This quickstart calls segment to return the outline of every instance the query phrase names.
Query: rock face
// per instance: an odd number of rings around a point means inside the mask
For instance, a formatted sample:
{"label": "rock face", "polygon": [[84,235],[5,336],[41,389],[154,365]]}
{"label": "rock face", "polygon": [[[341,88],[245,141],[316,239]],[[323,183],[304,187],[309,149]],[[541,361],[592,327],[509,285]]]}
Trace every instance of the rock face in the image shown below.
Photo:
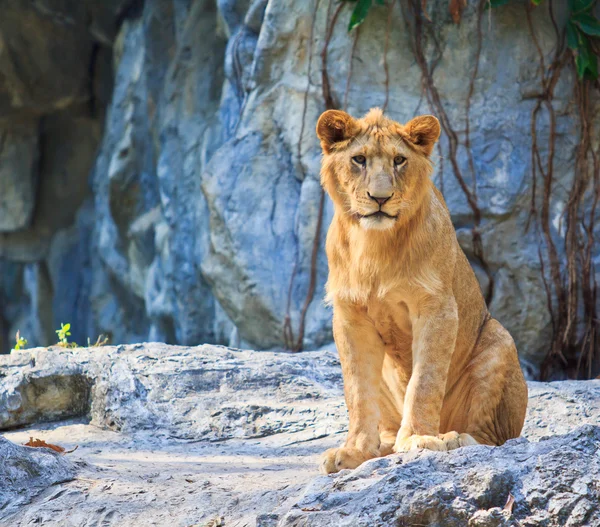
{"label": "rock face", "polygon": [[[92,320],[83,284],[90,272],[90,262],[84,262],[67,278],[57,269],[90,257],[85,229],[77,228],[77,212],[85,209],[84,202],[91,197],[89,179],[100,140],[107,106],[113,87],[112,46],[122,19],[135,11],[131,0],[90,1],[56,0],[23,3],[17,0],[3,2],[0,24],[0,197],[0,267],[3,277],[0,291],[0,353],[9,351],[18,328],[32,344],[50,344],[55,337],[54,330],[63,322],[77,319],[77,311],[85,313],[86,322]],[[84,339],[88,330],[84,323],[78,324],[78,338]],[[66,314],[63,308],[71,304]]]}
{"label": "rock face", "polygon": [[[60,322],[72,322],[74,340],[81,343],[102,333],[118,344],[152,339],[181,344],[228,343],[261,349],[283,347],[286,319],[297,340],[305,306],[304,348],[316,348],[331,341],[331,312],[322,303],[327,267],[323,245],[333,206],[325,199],[321,232],[315,237],[320,212],[319,147],[313,130],[319,114],[324,110],[322,60],[325,36],[329,34],[327,69],[333,103],[357,115],[386,102],[389,115],[404,122],[417,113],[433,112],[423,99],[421,73],[412,52],[411,15],[394,3],[390,11],[375,4],[355,40],[346,30],[352,6],[345,2],[332,23],[338,6],[333,1],[245,0],[46,1],[30,4],[10,0],[1,21],[0,88],[0,159],[10,177],[0,177],[0,266],[17,280],[0,288],[4,350],[18,328],[34,344],[51,344]],[[550,327],[534,229],[526,229],[532,187],[530,117],[538,84],[538,58],[521,5],[509,5],[487,12],[479,65],[470,107],[470,141],[474,161],[472,174],[467,150],[460,145],[456,160],[469,185],[477,188],[483,250],[495,281],[490,310],[513,333],[524,363],[531,364],[533,376],[548,347]],[[433,77],[459,141],[465,141],[466,82],[475,65],[477,20],[473,5],[465,9],[460,26],[452,23],[445,0],[426,4],[440,42],[426,46],[427,59],[437,63]],[[578,130],[571,104],[571,85],[561,80],[554,91],[557,130],[554,234],[560,238],[560,218],[572,176]],[[449,165],[447,137],[442,138],[435,180],[449,203],[460,241],[486,290],[487,278],[475,259],[471,238],[473,215]],[[556,42],[546,7],[537,9],[532,23],[544,56],[551,56]],[[387,60],[383,62],[387,19],[391,24]],[[20,56],[29,69],[15,68],[14,57]],[[23,24],[36,28],[19,40]]]}
{"label": "rock face", "polygon": [[320,478],[311,485],[300,500],[278,525],[283,526],[325,526],[422,525],[452,527],[491,527],[521,525],[526,526],[579,526],[600,524],[600,511],[597,506],[600,490],[593,475],[600,470],[599,446],[600,426],[584,426],[567,435],[543,439],[535,444],[522,439],[512,440],[499,448],[481,446],[460,449],[450,455],[423,451],[374,460],[335,478]]}
{"label": "rock face", "polygon": [[0,368],[3,378],[0,390],[0,430],[42,422],[90,415],[92,424],[122,432],[155,429],[168,436],[181,439],[211,441],[268,436],[277,433],[295,433],[308,440],[319,435],[343,431],[344,406],[339,396],[341,374],[337,357],[333,352],[307,352],[300,355],[259,353],[209,346],[186,348],[152,344],[64,352],[55,348],[13,354],[2,361]]}
{"label": "rock face", "polygon": [[[434,526],[599,526],[600,430],[600,381],[532,383],[524,436],[497,448],[475,446],[444,453],[417,451],[369,461],[355,470],[328,476],[317,475],[318,456],[326,449],[342,443],[348,424],[342,395],[340,365],[335,354],[329,351],[301,353],[253,352],[206,345],[194,348],[156,344],[138,345],[75,350],[43,349],[15,353],[0,358],[0,427],[6,438],[20,444],[32,436],[69,448],[80,447],[66,459],[42,452],[57,468],[50,470],[55,480],[46,479],[11,507],[2,509],[3,498],[17,495],[20,483],[0,477],[0,524],[13,526],[97,524],[125,526],[166,525],[256,525],[260,527],[429,525]],[[9,459],[21,460],[24,453],[38,452],[0,440],[0,455],[9,447]],[[76,477],[44,491],[33,503],[27,504],[32,491]]]}
{"label": "rock face", "polygon": [[34,497],[48,487],[72,480],[75,476],[75,468],[73,464],[59,454],[47,448],[33,448],[16,445],[0,436],[0,457],[3,461],[0,465],[0,520],[14,514]]}

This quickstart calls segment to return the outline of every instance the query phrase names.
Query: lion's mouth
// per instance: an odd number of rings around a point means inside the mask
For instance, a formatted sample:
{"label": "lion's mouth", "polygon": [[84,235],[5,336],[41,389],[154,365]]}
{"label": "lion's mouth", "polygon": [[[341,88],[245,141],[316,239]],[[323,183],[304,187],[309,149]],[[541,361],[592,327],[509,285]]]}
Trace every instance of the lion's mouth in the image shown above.
{"label": "lion's mouth", "polygon": [[383,211],[380,210],[373,213],[365,215],[358,214],[356,215],[360,218],[370,218],[381,219],[385,218],[392,219],[397,219],[398,215],[392,215],[388,214]]}

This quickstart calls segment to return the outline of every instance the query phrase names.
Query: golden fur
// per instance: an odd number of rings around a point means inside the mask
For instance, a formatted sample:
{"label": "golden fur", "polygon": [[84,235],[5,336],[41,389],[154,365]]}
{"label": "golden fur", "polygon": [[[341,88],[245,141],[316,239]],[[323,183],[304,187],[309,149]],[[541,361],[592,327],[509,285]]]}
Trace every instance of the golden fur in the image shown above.
{"label": "golden fur", "polygon": [[326,241],[329,270],[327,298],[333,305],[334,336],[341,360],[350,425],[346,445],[325,452],[321,467],[325,474],[357,466],[367,459],[413,448],[444,450],[475,444],[499,445],[521,433],[527,402],[527,390],[511,335],[488,312],[478,282],[457,240],[444,199],[431,182],[432,166],[429,157],[441,131],[438,120],[431,116],[420,116],[403,125],[384,117],[379,109],[372,109],[363,119],[355,119],[342,111],[328,110],[318,120],[317,131],[323,151],[321,182],[334,204],[335,212]]}

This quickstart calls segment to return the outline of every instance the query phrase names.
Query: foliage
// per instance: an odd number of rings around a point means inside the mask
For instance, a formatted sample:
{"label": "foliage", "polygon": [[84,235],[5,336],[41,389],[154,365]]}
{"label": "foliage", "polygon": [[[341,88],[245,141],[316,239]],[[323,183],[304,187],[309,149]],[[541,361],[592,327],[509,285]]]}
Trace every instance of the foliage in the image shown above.
{"label": "foliage", "polygon": [[[350,21],[348,27],[348,31],[351,31],[361,25],[364,21],[368,15],[369,11],[373,4],[373,0],[341,0],[343,1],[352,2],[356,4],[351,15]],[[385,0],[375,0],[376,4],[381,6],[385,5]]]}
{"label": "foliage", "polygon": [[[593,108],[592,92],[600,89],[598,78],[598,57],[600,53],[600,22],[594,12],[598,0],[527,0],[477,0],[476,7],[477,26],[475,46],[476,59],[466,96],[466,119],[465,140],[461,141],[451,124],[433,79],[433,72],[442,54],[438,39],[439,29],[427,13],[427,0],[407,0],[401,3],[407,30],[412,33],[415,57],[421,70],[425,95],[431,108],[439,117],[448,142],[448,156],[455,176],[473,212],[473,237],[474,255],[488,275],[489,282],[486,300],[491,299],[493,291],[493,276],[485,262],[479,229],[481,215],[477,202],[476,186],[471,190],[466,183],[456,158],[457,148],[464,147],[469,155],[469,168],[475,180],[476,175],[469,141],[469,111],[482,48],[483,12],[489,8],[497,8],[511,3],[524,7],[531,38],[539,56],[540,92],[535,95],[536,103],[532,112],[532,185],[530,215],[526,230],[532,224],[540,238],[538,249],[543,283],[546,292],[552,327],[552,345],[541,367],[542,381],[557,372],[570,378],[593,378],[600,366],[600,319],[597,315],[598,288],[594,258],[596,213],[600,208],[600,148],[594,148]],[[577,141],[574,179],[569,191],[564,218],[564,235],[555,239],[551,223],[550,209],[555,187],[553,166],[556,148],[556,110],[553,105],[554,89],[565,68],[574,69],[573,92],[581,132]],[[556,46],[549,63],[542,50],[531,18],[543,7],[547,10],[556,34]],[[346,3],[354,3],[348,31],[360,28],[375,3],[371,0],[341,0],[330,25],[334,25],[340,10]],[[459,24],[467,0],[448,0],[449,12],[454,22]],[[386,72],[386,102],[388,87],[386,56],[393,0],[375,2],[389,7],[383,61]],[[331,104],[324,59],[323,66],[324,98],[329,109]],[[434,43],[434,58],[429,62],[425,52],[425,39]],[[553,11],[557,6],[569,8],[559,25]],[[548,114],[549,123],[540,124],[538,118],[542,111]],[[564,244],[566,263],[562,261],[558,244]],[[547,132],[547,145],[540,132],[539,125]],[[354,30],[353,50],[359,34]],[[322,56],[326,58],[327,38]],[[440,145],[440,162],[444,160]],[[408,3],[408,13],[403,10]],[[348,93],[349,74],[346,89]]]}
{"label": "foliage", "polygon": [[[83,347],[74,342],[69,342],[68,337],[72,335],[70,331],[71,327],[70,323],[65,324],[61,323],[61,328],[56,331],[59,339],[58,346],[69,348],[78,348]],[[109,338],[103,335],[99,335],[97,339],[93,344],[89,338],[87,340],[87,347],[100,347],[108,344]]]}
{"label": "foliage", "polygon": [[[59,339],[58,346],[66,348],[77,348],[81,347],[77,343],[68,341],[68,337],[72,335],[70,331],[71,327],[70,323],[65,324],[61,323],[61,328],[55,331]],[[101,347],[109,343],[109,338],[103,335],[99,335],[94,343],[88,338],[87,341],[87,347]],[[13,349],[17,351],[25,349],[25,347],[28,343],[27,339],[23,338],[18,330],[15,337],[15,345]]]}
{"label": "foliage", "polygon": [[20,334],[20,331],[17,331],[15,338],[16,342],[14,349],[15,350],[19,350],[24,349],[28,342],[27,339],[23,338]]}
{"label": "foliage", "polygon": [[[573,52],[575,59],[575,64],[577,73],[580,80],[585,78],[595,80],[598,78],[598,56],[594,49],[592,39],[600,36],[600,22],[592,12],[597,0],[569,0],[569,17],[566,26],[566,31],[567,45]],[[488,4],[492,7],[497,7],[508,4],[511,0],[490,0]],[[536,6],[541,4],[543,0],[531,0],[531,3]]]}
{"label": "foliage", "polygon": [[[598,57],[593,45],[592,39],[600,36],[600,22],[593,13],[593,9],[596,4],[597,0],[569,0],[570,15],[566,27],[567,44],[574,53],[576,69],[579,79],[589,78],[594,80],[598,78]],[[348,31],[354,30],[364,22],[374,3],[381,6],[385,5],[385,0],[343,0],[341,1],[355,4],[348,26]],[[488,0],[487,6],[494,8],[506,5],[516,0]],[[456,14],[455,9],[451,0],[451,12],[456,23],[460,21],[460,13]],[[538,6],[545,0],[530,0],[532,5]],[[421,0],[422,9],[425,10],[427,0]]]}

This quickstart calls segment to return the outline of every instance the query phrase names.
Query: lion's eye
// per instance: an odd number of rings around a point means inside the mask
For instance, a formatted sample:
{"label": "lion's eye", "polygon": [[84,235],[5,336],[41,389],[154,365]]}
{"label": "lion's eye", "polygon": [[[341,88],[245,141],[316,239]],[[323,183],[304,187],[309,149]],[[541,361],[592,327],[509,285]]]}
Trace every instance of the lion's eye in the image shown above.
{"label": "lion's eye", "polygon": [[366,163],[366,157],[362,155],[360,155],[352,157],[352,159],[356,164],[364,166]]}
{"label": "lion's eye", "polygon": [[404,164],[405,163],[407,159],[403,156],[402,156],[399,155],[394,158],[394,163],[396,166],[400,166]]}

